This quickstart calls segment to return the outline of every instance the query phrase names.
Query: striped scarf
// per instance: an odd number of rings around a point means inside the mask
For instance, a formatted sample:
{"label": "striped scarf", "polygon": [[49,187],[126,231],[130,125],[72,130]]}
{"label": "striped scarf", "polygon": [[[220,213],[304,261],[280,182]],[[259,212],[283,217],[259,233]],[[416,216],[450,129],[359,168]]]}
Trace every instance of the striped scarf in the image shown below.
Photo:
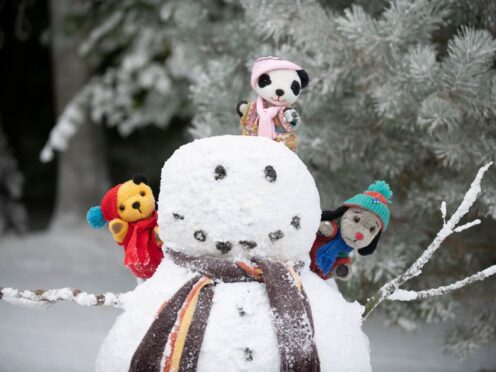
{"label": "striped scarf", "polygon": [[253,266],[246,263],[208,257],[196,257],[169,250],[170,259],[176,264],[199,273],[178,290],[173,297],[162,305],[150,327],[134,354],[130,366],[130,372],[164,372],[195,371],[214,294],[214,281],[221,281],[227,283],[255,281],[265,283],[271,307],[279,345],[281,372],[305,371],[320,372],[319,358],[313,337],[314,331],[310,306],[298,275],[293,268],[282,263],[265,258],[252,258]]}

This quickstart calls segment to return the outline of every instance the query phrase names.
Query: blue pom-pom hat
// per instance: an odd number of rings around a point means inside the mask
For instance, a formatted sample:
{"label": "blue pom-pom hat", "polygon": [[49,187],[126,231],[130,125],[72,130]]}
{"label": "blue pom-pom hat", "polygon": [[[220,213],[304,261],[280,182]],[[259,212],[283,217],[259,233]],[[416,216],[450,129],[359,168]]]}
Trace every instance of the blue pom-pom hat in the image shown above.
{"label": "blue pom-pom hat", "polygon": [[358,194],[344,202],[344,206],[351,207],[358,207],[369,211],[375,214],[381,221],[383,226],[382,230],[385,231],[388,226],[390,217],[389,204],[391,204],[391,199],[393,194],[388,184],[384,181],[375,181],[367,190],[360,194]]}
{"label": "blue pom-pom hat", "polygon": [[88,223],[94,228],[101,228],[105,226],[106,225],[106,221],[104,217],[103,213],[100,207],[98,206],[94,206],[89,209],[86,216],[87,220]]}

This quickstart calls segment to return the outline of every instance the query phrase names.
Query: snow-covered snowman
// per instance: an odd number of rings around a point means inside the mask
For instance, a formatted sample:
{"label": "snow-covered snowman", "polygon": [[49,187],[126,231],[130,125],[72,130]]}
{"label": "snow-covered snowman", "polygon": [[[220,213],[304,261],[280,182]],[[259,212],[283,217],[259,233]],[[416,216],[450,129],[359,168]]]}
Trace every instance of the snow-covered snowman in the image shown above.
{"label": "snow-covered snowman", "polygon": [[101,347],[96,364],[98,371],[371,371],[368,340],[362,330],[361,305],[345,301],[337,289],[328,285],[308,268],[309,252],[319,226],[321,214],[319,196],[314,180],[298,156],[282,144],[263,137],[224,136],[198,140],[181,147],[166,162],[162,170],[158,212],[158,220],[165,256],[153,277],[122,297],[124,313],[120,315]]}

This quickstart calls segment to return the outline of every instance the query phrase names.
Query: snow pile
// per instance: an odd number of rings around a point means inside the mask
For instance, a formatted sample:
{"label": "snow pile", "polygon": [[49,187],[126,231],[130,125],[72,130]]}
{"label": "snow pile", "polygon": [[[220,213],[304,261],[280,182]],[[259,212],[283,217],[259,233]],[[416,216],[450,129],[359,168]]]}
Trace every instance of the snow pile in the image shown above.
{"label": "snow pile", "polygon": [[[217,371],[219,366],[229,366],[229,371],[279,371],[280,365],[276,332],[273,326],[270,307],[264,284],[254,282],[246,283],[216,284],[214,299],[199,358],[197,371],[204,372]],[[310,302],[315,329],[315,339],[320,359],[322,371],[353,371],[362,372],[371,371],[368,339],[362,331],[361,313],[363,309],[359,304],[346,302],[337,289],[329,286],[312,272],[305,270],[301,275],[302,283]],[[114,372],[127,371],[133,354],[154,318],[159,307],[177,291],[181,285],[194,276],[192,272],[175,265],[166,257],[154,276],[136,289],[120,298],[124,304],[125,312],[120,316],[101,347],[96,365],[96,371]]]}

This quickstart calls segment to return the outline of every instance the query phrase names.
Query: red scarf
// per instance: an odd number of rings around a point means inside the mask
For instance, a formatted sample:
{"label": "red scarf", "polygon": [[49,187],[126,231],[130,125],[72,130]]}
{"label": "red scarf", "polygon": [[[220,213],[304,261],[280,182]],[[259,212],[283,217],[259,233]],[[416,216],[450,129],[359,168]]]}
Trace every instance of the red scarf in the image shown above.
{"label": "red scarf", "polygon": [[128,225],[128,231],[124,240],[120,245],[124,245],[125,253],[124,263],[133,273],[136,276],[143,279],[147,279],[151,277],[160,263],[163,257],[161,246],[156,240],[154,236],[154,229],[157,224],[157,214],[155,210],[150,217],[136,222],[130,222]]}

